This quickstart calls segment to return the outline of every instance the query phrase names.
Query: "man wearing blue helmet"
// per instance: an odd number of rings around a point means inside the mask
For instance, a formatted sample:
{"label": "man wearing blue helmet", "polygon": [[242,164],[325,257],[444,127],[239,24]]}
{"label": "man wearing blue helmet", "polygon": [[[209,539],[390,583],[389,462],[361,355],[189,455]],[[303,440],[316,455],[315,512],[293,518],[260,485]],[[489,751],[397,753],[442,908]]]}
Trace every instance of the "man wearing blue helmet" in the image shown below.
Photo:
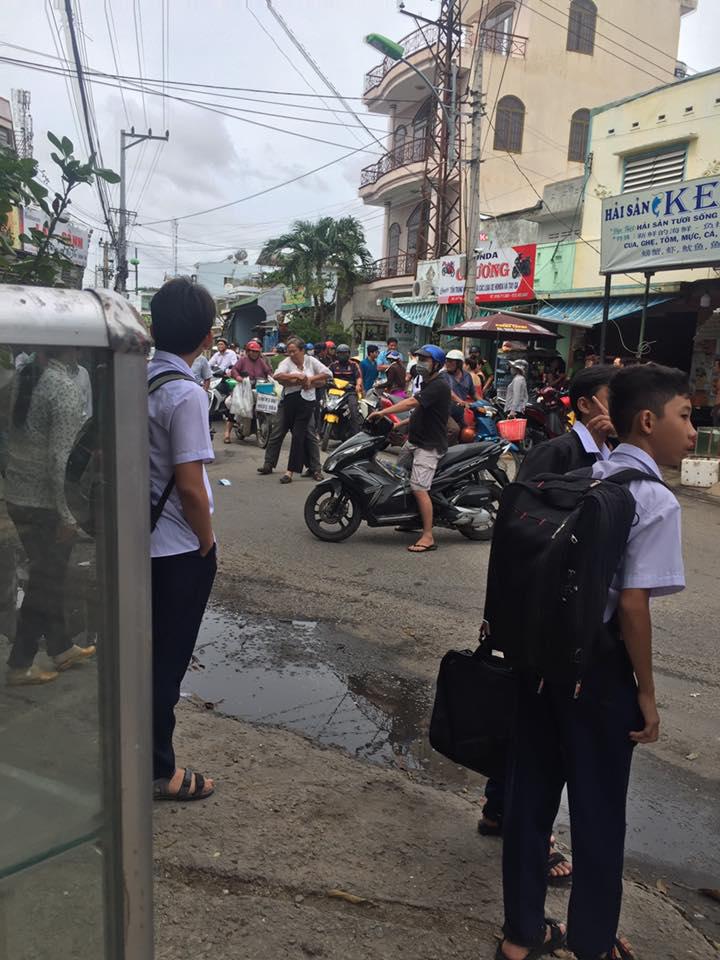
{"label": "man wearing blue helmet", "polygon": [[410,485],[416,499],[423,526],[422,534],[415,544],[407,548],[411,553],[424,553],[437,549],[432,532],[433,508],[429,493],[438,463],[448,448],[447,428],[450,410],[451,392],[447,378],[441,375],[444,367],[446,358],[443,349],[429,343],[416,351],[417,361],[414,369],[416,374],[422,377],[422,386],[418,393],[404,399],[390,407],[371,413],[369,419],[376,419],[391,414],[411,410],[408,439],[403,456],[412,459]]}

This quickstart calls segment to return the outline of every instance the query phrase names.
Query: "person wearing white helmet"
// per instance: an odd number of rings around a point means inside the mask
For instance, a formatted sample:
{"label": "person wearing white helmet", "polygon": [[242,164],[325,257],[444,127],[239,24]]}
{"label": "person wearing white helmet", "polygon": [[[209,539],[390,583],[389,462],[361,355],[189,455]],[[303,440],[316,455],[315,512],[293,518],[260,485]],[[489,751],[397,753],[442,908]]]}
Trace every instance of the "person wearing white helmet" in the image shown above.
{"label": "person wearing white helmet", "polygon": [[451,390],[451,416],[462,430],[464,423],[464,414],[465,408],[478,399],[475,385],[471,376],[464,368],[464,355],[459,349],[452,349],[446,355],[445,374]]}
{"label": "person wearing white helmet", "polygon": [[505,408],[506,416],[510,419],[523,416],[525,408],[529,401],[526,378],[528,367],[527,361],[521,359],[510,362],[510,369],[514,376],[507,388],[505,400]]}

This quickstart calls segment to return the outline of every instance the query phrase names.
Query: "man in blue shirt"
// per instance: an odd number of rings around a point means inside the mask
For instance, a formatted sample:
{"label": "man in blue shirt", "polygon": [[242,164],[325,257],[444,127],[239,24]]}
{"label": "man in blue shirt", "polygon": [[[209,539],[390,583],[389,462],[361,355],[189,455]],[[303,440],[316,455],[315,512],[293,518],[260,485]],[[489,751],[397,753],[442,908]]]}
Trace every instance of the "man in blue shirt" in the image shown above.
{"label": "man in blue shirt", "polygon": [[369,345],[367,348],[367,355],[365,359],[361,361],[360,365],[362,376],[364,393],[370,390],[376,381],[379,375],[377,357],[378,359],[379,348],[375,345]]}
{"label": "man in blue shirt", "polygon": [[[392,361],[388,359],[388,353],[393,351],[398,352],[398,340],[394,337],[390,337],[387,341],[387,346],[380,354],[378,358],[378,368],[380,372],[384,372],[389,366]],[[404,361],[402,354],[400,354],[400,360]]]}

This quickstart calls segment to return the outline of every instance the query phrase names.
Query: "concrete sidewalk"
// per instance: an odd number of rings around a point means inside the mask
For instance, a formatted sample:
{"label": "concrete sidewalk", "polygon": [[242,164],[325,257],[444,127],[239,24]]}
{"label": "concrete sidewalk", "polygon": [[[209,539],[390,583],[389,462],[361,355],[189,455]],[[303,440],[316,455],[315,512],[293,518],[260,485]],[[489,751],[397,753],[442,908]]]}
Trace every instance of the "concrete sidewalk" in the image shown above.
{"label": "concrete sidewalk", "polygon": [[[286,958],[324,957],[333,960],[441,960],[492,960],[502,921],[500,841],[477,836],[478,795],[460,795],[417,783],[409,773],[370,765],[336,749],[325,749],[292,732],[250,726],[183,702],[179,708],[178,758],[218,778],[217,794],[204,803],[155,805],[157,959],[210,955],[219,960],[280,960]],[[707,960],[718,955],[716,948],[687,923],[676,906],[661,892],[627,881],[622,927],[643,960]],[[550,891],[548,914],[565,918],[567,893]]]}

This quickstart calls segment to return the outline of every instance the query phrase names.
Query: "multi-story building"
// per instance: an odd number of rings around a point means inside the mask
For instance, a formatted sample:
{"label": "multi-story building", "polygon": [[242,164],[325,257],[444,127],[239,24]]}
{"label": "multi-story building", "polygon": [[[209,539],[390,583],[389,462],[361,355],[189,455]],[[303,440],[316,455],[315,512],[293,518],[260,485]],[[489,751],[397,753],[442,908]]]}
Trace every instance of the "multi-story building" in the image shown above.
{"label": "multi-story building", "polygon": [[10,101],[5,98],[0,97],[0,145],[11,148],[13,150],[16,148],[11,106]]}
{"label": "multi-story building", "polygon": [[[685,66],[677,61],[681,17],[697,8],[697,0],[607,0],[600,7],[591,0],[470,0],[462,5],[463,35],[454,52],[461,106],[461,155],[468,160],[469,98],[466,90],[473,57],[482,56],[482,97],[485,109],[481,137],[480,211],[490,217],[536,205],[546,183],[583,176],[591,112],[598,104],[625,97],[684,74]],[[356,290],[352,311],[356,340],[371,328],[375,337],[389,318],[377,302],[411,295],[418,260],[427,259],[427,156],[438,147],[430,134],[437,107],[425,84],[405,62],[387,58],[364,77],[364,102],[369,111],[387,116],[391,149],[361,173],[360,195],[366,204],[385,208],[383,254],[373,267],[373,280]],[[439,41],[437,28],[425,25],[401,40],[406,59],[432,83],[437,83],[436,69]],[[464,194],[468,163],[461,163]],[[572,191],[564,191],[568,205],[576,201]],[[470,243],[463,235],[460,247],[464,251]]]}

